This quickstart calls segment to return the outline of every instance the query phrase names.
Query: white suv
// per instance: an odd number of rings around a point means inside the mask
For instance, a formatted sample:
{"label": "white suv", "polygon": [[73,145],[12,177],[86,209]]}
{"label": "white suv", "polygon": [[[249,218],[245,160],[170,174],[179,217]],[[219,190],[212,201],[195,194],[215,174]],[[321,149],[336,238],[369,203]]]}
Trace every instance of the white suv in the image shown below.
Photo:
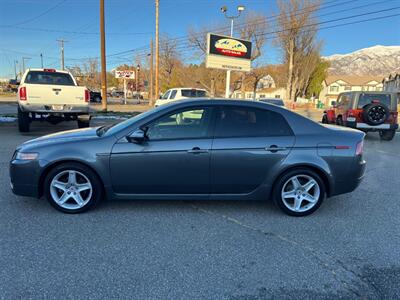
{"label": "white suv", "polygon": [[173,89],[167,90],[162,96],[161,98],[156,101],[155,106],[155,107],[168,103],[179,100],[194,98],[204,98],[208,97],[206,90],[202,89],[190,88],[175,88]]}

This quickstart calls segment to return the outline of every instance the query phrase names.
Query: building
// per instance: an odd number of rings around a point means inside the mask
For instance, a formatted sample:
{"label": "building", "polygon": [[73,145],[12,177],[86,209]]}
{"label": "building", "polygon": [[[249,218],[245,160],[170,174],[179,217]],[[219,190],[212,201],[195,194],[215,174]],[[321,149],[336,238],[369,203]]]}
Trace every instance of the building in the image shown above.
{"label": "building", "polygon": [[244,92],[239,90],[234,92],[232,96],[233,98],[242,99],[275,98],[279,98],[284,99],[286,92],[285,88],[278,87],[273,77],[268,74],[260,79],[257,84],[255,95],[251,85],[247,84]]}
{"label": "building", "polygon": [[240,91],[236,91],[234,92],[232,97],[234,98],[241,99],[252,99],[257,98],[255,99],[262,98],[276,98],[285,99],[285,96],[286,92],[285,88],[273,87],[275,88],[267,88],[257,89],[254,98],[254,92],[252,91],[245,91],[244,93]]}
{"label": "building", "polygon": [[382,77],[372,76],[328,76],[322,83],[323,88],[318,98],[326,105],[331,105],[331,101],[336,101],[338,95],[343,92],[354,91],[382,91],[383,89]]}
{"label": "building", "polygon": [[400,97],[400,74],[392,74],[387,78],[383,79],[382,83],[383,85],[383,90],[385,91],[398,93]]}

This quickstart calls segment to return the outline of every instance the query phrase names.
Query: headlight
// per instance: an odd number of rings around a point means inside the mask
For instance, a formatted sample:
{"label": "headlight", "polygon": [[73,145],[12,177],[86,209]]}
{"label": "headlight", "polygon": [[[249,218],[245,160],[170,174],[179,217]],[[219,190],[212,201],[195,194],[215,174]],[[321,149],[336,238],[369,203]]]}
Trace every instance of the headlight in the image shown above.
{"label": "headlight", "polygon": [[18,160],[36,160],[38,157],[38,153],[33,153],[21,152],[17,152],[16,157],[14,157]]}

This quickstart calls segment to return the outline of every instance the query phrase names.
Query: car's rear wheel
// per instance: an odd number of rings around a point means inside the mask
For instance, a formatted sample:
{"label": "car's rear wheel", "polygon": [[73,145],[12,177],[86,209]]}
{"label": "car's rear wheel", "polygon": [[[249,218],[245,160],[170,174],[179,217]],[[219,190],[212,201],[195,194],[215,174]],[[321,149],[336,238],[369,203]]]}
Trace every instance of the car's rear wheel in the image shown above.
{"label": "car's rear wheel", "polygon": [[326,189],[324,183],[316,172],[305,168],[300,168],[289,171],[280,177],[274,189],[274,199],[279,208],[288,215],[295,216],[305,216],[310,214],[317,210],[326,196]]}
{"label": "car's rear wheel", "polygon": [[18,106],[18,127],[20,132],[29,132],[30,128],[30,120],[29,113],[27,112],[23,112]]}
{"label": "car's rear wheel", "polygon": [[92,170],[85,166],[77,163],[65,163],[56,167],[49,172],[44,182],[45,188],[45,197],[53,207],[60,211],[67,213],[78,213],[86,211],[96,205],[101,200],[102,192],[102,186],[100,181],[97,176]]}
{"label": "car's rear wheel", "polygon": [[394,137],[396,133],[396,131],[394,130],[383,130],[379,131],[379,134],[381,139],[387,141],[391,141]]}
{"label": "car's rear wheel", "polygon": [[336,125],[343,126],[343,121],[342,117],[339,116],[336,120]]}
{"label": "car's rear wheel", "polygon": [[322,123],[324,124],[328,124],[328,119],[326,114],[324,114],[322,118]]}
{"label": "car's rear wheel", "polygon": [[90,126],[90,121],[85,121],[79,120],[77,121],[78,127],[79,128],[86,128]]}

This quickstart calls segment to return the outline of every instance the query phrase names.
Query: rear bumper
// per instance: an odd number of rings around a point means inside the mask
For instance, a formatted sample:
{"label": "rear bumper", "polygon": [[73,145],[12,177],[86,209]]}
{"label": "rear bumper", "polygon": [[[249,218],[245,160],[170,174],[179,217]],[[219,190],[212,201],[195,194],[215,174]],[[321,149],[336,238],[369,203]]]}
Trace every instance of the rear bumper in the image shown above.
{"label": "rear bumper", "polygon": [[48,113],[55,114],[89,114],[89,105],[84,105],[62,104],[45,104],[31,104],[27,103],[25,104],[19,103],[20,108],[24,112],[31,112],[45,114],[50,114]]}
{"label": "rear bumper", "polygon": [[386,124],[375,125],[371,125],[364,123],[347,121],[346,124],[347,128],[348,127],[369,131],[382,130],[394,130],[398,129],[398,124]]}
{"label": "rear bumper", "polygon": [[334,188],[329,196],[333,196],[341,194],[349,193],[353,191],[359,186],[365,175],[366,165],[366,161],[363,159],[358,157],[356,162],[354,163],[354,167],[350,170],[345,179],[340,180],[336,181]]}

